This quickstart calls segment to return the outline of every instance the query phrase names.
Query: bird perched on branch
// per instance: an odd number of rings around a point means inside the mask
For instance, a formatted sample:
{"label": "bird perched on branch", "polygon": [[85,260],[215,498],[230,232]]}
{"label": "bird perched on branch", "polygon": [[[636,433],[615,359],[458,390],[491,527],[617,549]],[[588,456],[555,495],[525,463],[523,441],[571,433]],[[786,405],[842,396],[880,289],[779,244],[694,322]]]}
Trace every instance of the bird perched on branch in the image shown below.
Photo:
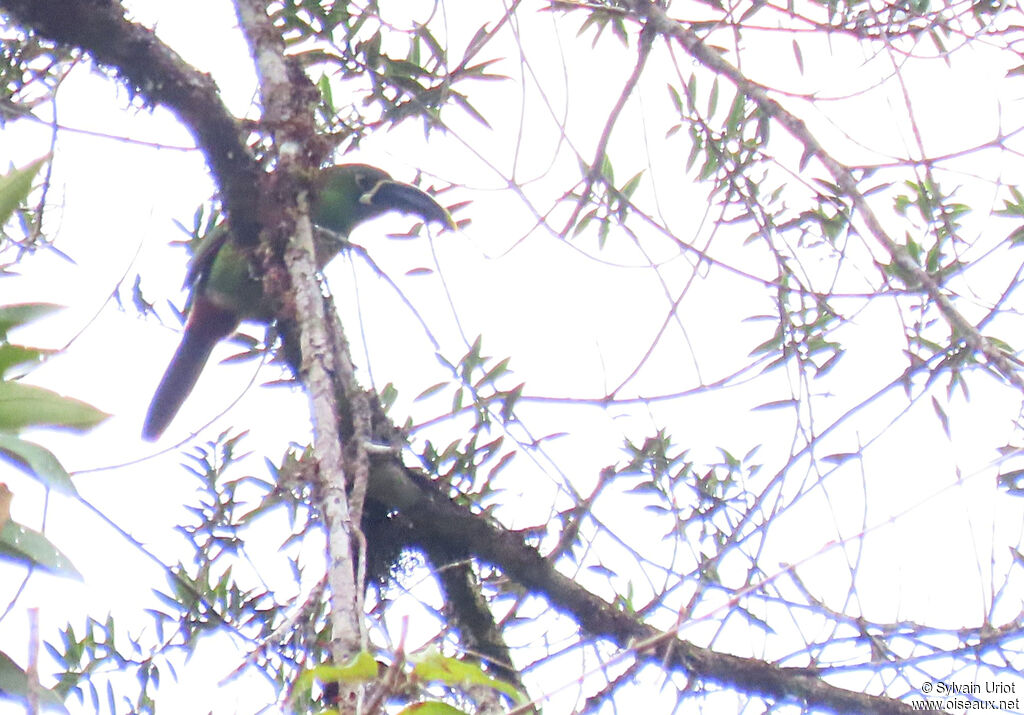
{"label": "bird perched on branch", "polygon": [[[151,402],[142,433],[146,440],[155,440],[163,433],[194,386],[216,343],[228,336],[246,319],[268,321],[272,318],[263,298],[262,284],[244,255],[230,240],[226,228],[218,227],[207,234],[195,251],[188,275],[191,293],[183,337]],[[455,227],[449,213],[429,195],[413,186],[395,181],[383,170],[363,164],[345,164],[322,169],[314,180],[310,215],[314,225],[344,239],[360,223],[391,211],[417,215],[425,221],[439,222],[448,227]],[[341,240],[319,240],[315,240],[317,264],[322,268],[341,248]]]}

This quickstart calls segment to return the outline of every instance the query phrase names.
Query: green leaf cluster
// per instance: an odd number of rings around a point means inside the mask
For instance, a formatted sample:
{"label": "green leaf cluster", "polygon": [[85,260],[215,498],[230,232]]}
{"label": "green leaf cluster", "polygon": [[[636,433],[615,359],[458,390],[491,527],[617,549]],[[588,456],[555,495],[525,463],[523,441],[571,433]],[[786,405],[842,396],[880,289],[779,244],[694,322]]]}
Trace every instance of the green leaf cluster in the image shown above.
{"label": "green leaf cluster", "polygon": [[[52,314],[58,306],[36,303],[0,306],[0,459],[41,483],[45,487],[75,497],[76,491],[70,476],[53,453],[42,446],[21,436],[25,429],[45,427],[82,431],[90,429],[106,418],[106,414],[83,402],[22,381],[21,373],[42,362],[52,351],[16,344],[11,341],[11,331]],[[3,502],[0,512],[0,560],[32,570],[41,569],[57,575],[80,579],[81,575],[65,555],[40,532],[18,523],[10,518],[10,504],[14,496],[5,484],[0,483],[0,498]],[[37,173],[46,162],[45,158],[0,177],[0,225],[5,224],[27,198],[33,187]],[[46,704],[63,709],[62,698],[57,693],[30,682],[28,675],[10,658],[0,652],[0,693],[24,699],[32,688]]]}

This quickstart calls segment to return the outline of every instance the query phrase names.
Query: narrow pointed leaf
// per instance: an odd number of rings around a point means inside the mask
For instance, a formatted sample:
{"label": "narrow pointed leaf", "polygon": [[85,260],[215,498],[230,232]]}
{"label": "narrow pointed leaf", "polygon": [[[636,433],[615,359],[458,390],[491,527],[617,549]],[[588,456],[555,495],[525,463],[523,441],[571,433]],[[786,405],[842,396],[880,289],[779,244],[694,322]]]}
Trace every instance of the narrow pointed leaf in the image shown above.
{"label": "narrow pointed leaf", "polygon": [[53,453],[41,446],[13,435],[0,433],[0,455],[48,487],[53,488],[66,494],[75,495],[76,491],[70,476]]}
{"label": "narrow pointed leaf", "polygon": [[9,520],[0,530],[0,558],[44,569],[54,574],[82,580],[82,576],[65,555],[61,552],[41,533]]}
{"label": "narrow pointed leaf", "polygon": [[0,178],[0,224],[6,223],[14,212],[25,200],[31,191],[34,179],[40,168],[49,158],[44,157],[33,162],[22,169],[15,170]]}

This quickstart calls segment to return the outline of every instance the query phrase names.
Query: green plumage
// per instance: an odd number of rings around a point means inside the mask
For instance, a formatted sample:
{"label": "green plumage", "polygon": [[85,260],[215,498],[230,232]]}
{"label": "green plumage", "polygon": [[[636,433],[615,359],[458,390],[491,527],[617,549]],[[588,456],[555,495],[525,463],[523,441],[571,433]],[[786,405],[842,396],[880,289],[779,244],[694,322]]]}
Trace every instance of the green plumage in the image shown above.
{"label": "green plumage", "polygon": [[[188,277],[192,290],[188,317],[182,340],[152,400],[143,429],[144,439],[155,440],[162,434],[192,389],[216,343],[233,332],[242,320],[268,321],[272,317],[263,299],[262,284],[223,226],[217,226],[205,237],[195,251]],[[448,227],[454,227],[451,217],[432,197],[413,186],[393,181],[385,171],[364,164],[345,164],[321,170],[314,181],[311,209],[311,222],[343,239],[360,223],[390,211],[417,215],[425,221],[439,222]],[[318,265],[322,268],[341,248],[340,240],[315,240]]]}

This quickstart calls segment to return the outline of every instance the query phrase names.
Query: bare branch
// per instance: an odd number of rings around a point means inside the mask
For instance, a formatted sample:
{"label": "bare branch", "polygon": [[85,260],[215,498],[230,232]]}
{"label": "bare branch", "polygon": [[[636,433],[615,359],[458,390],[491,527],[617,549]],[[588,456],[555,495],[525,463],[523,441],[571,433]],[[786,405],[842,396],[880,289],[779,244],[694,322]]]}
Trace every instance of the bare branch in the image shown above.
{"label": "bare branch", "polygon": [[220,99],[218,88],[210,76],[195,69],[159,39],[152,30],[127,20],[123,6],[114,0],[91,0],[87,2],[72,0],[2,0],[0,7],[33,31],[51,40],[82,48],[99,64],[115,70],[132,91],[152,105],[162,105],[174,112],[192,135],[208,162],[223,199],[235,235],[240,242],[253,247],[257,241],[257,178],[260,172],[245,142],[245,132]]}

